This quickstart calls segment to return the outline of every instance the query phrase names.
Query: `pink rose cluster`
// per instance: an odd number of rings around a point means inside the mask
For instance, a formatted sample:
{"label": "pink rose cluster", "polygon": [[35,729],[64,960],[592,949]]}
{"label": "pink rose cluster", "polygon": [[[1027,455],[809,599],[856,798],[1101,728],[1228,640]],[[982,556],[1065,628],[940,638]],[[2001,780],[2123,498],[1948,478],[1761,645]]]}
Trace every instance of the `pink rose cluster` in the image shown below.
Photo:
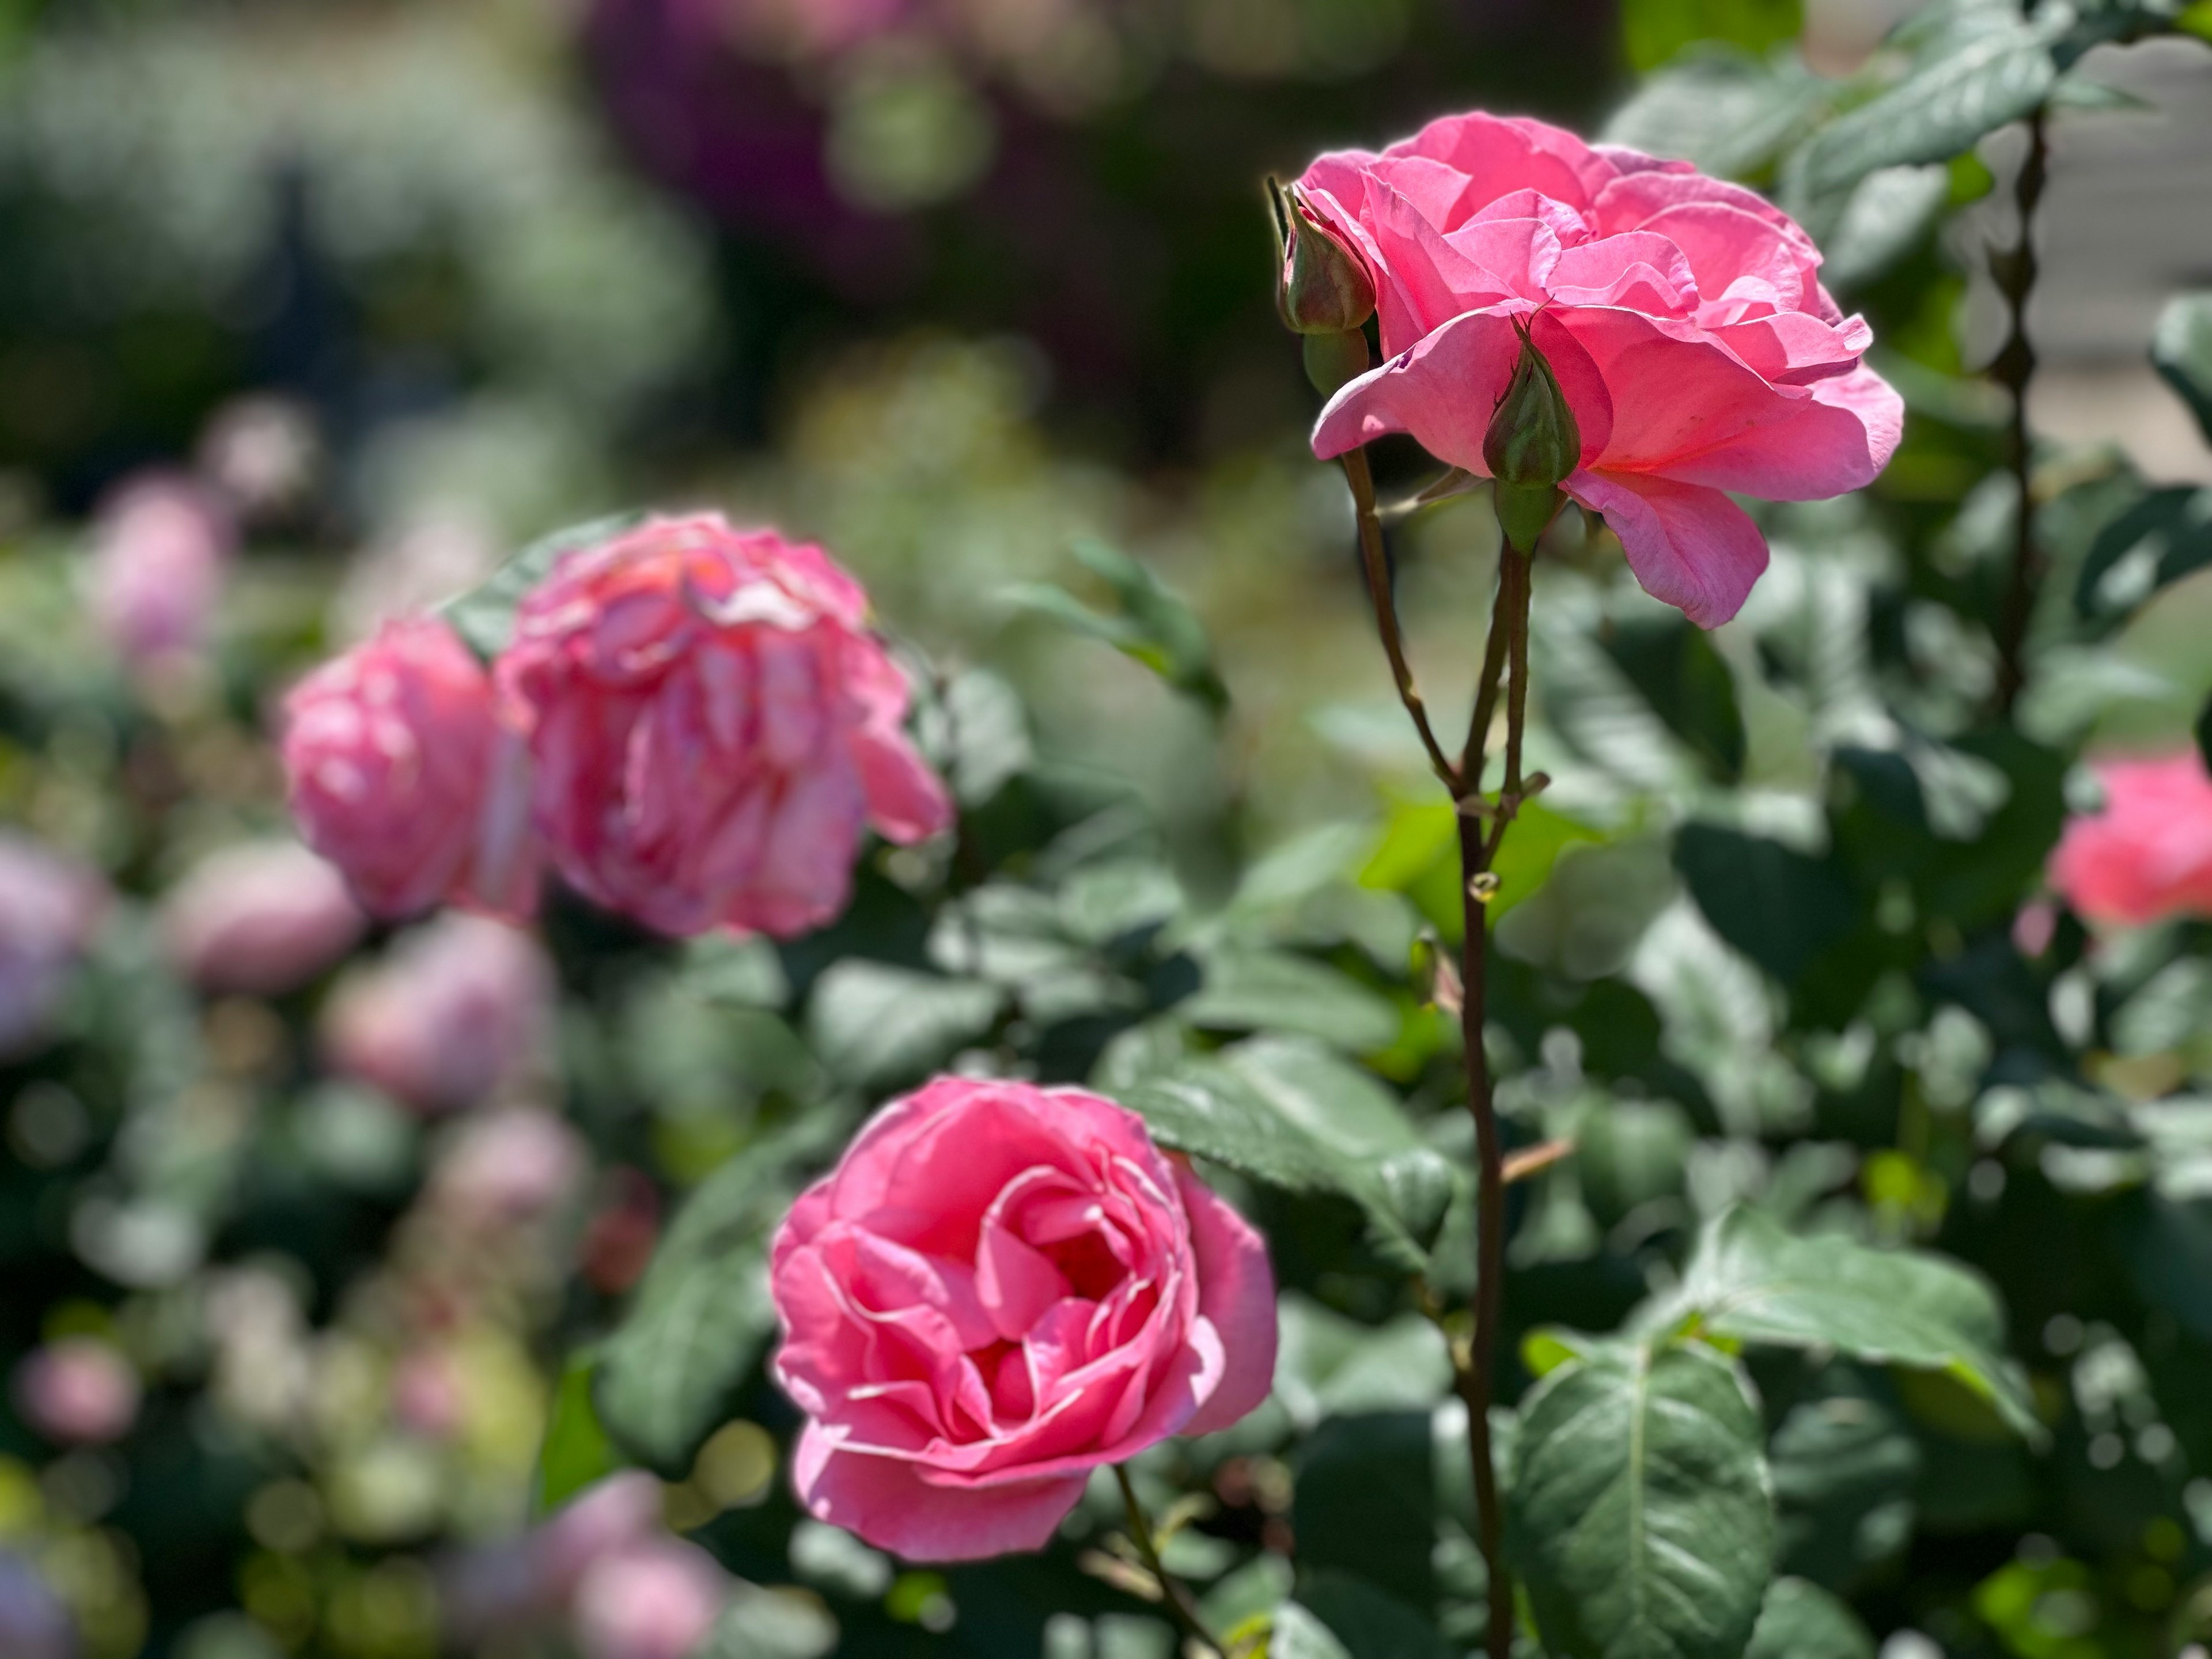
{"label": "pink rose cluster", "polygon": [[2102,810],[2071,818],[2049,861],[2047,874],[2051,887],[2084,919],[2106,925],[2137,926],[2178,916],[2212,919],[2212,780],[2201,757],[2193,750],[2166,757],[2108,759],[2092,764],[2106,797]]}
{"label": "pink rose cluster", "polygon": [[1519,358],[1521,326],[1548,362],[1580,430],[1580,465],[1563,481],[1566,495],[1606,518],[1644,588],[1708,627],[1735,616],[1769,556],[1762,533],[1727,491],[1786,501],[1830,497],[1868,484],[1887,463],[1902,433],[1902,399],[1863,362],[1872,335],[1863,318],[1844,316],[1817,278],[1821,255],[1800,226],[1753,191],[1621,147],[1594,145],[1541,122],[1476,112],[1443,118],[1379,155],[1350,150],[1320,156],[1298,183],[1305,204],[1365,265],[1374,286],[1384,363],[1342,386],[1322,413],[1312,442],[1317,456],[1335,457],[1385,433],[1408,433],[1438,459],[1485,477],[1484,433]]}
{"label": "pink rose cluster", "polygon": [[399,621],[301,684],[288,701],[283,748],[295,813],[310,842],[343,870],[363,905],[382,917],[404,916],[444,900],[519,919],[534,910],[540,867],[548,862],[589,899],[665,933],[686,936],[719,928],[791,937],[832,920],[844,907],[865,829],[909,843],[947,827],[951,800],[902,732],[909,694],[905,677],[867,627],[866,593],[821,549],[702,515],[650,519],[605,541],[566,553],[520,605],[512,641],[487,671],[442,619]]}
{"label": "pink rose cluster", "polygon": [[1277,1343],[1273,1278],[1262,1240],[1236,1212],[1152,1141],[1139,1116],[1098,1095],[1012,1082],[944,1078],[886,1107],[864,1128],[833,1172],[800,1197],[772,1244],[771,1286],[784,1331],[775,1373],[808,1419],[795,1451],[794,1483],[812,1514],[909,1559],[949,1561],[1043,1547],[1082,1495],[1092,1469],[1121,1462],[1169,1436],[1225,1430],[1255,1408],[1270,1390]]}

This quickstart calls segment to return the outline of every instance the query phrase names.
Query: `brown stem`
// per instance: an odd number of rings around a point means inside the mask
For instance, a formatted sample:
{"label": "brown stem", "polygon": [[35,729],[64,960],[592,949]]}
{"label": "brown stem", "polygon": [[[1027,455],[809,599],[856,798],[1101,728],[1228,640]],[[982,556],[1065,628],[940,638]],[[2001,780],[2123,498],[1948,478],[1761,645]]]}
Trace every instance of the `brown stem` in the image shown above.
{"label": "brown stem", "polygon": [[1507,620],[1513,588],[1504,577],[1507,562],[1516,556],[1510,548],[1501,544],[1498,585],[1490,623],[1484,660],[1478,681],[1474,704],[1458,771],[1466,794],[1480,796],[1490,731],[1494,717],[1506,652]]}
{"label": "brown stem", "polygon": [[1528,678],[1528,658],[1532,558],[1507,546],[1501,550],[1500,598],[1507,639],[1508,707],[1505,766],[1495,822],[1488,846],[1488,860],[1494,860],[1506,830],[1522,803],[1524,789],[1522,765]]}
{"label": "brown stem", "polygon": [[1461,780],[1437,739],[1406,655],[1396,613],[1371,473],[1364,448],[1354,448],[1342,456],[1342,464],[1355,503],[1363,568],[1378,629],[1401,698],[1421,741],[1433,771],[1456,799],[1461,790]]}
{"label": "brown stem", "polygon": [[2015,483],[2016,518],[2013,564],[1997,628],[1998,671],[1996,697],[1999,712],[2008,714],[2024,684],[2024,649],[2045,561],[2037,543],[2031,494],[2032,441],[2028,422],[2027,391],[2038,362],[2027,329],[2027,307],[2039,273],[2033,222],[2047,181],[2049,159],[2045,110],[2039,106],[2028,118],[2028,147],[2014,185],[2018,226],[2017,246],[1993,264],[2008,306],[2009,330],[2006,343],[1990,366],[1991,375],[2010,391],[2012,400],[2008,457]]}
{"label": "brown stem", "polygon": [[1146,1514],[1125,1465],[1116,1465],[1113,1468],[1124,1498],[1127,1528],[1141,1559],[1158,1585],[1164,1607],[1184,1637],[1218,1659],[1224,1652],[1222,1646],[1206,1628],[1185,1586],[1170,1574],[1162,1563],[1149,1517]]}

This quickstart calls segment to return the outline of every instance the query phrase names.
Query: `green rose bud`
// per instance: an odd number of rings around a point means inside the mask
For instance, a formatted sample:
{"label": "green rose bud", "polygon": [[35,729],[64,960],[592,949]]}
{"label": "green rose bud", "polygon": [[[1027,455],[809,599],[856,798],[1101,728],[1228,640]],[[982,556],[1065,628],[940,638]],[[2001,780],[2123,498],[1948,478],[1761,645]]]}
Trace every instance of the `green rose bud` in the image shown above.
{"label": "green rose bud", "polygon": [[1546,359],[1533,343],[1527,327],[1517,324],[1522,350],[1508,388],[1496,406],[1484,439],[1484,460],[1495,479],[1494,495],[1500,526],[1514,550],[1529,553],[1561,504],[1559,483],[1578,466],[1581,440],[1577,421]]}
{"label": "green rose bud", "polygon": [[1270,197],[1282,249],[1283,264],[1278,295],[1279,312],[1287,327],[1304,335],[1341,334],[1360,329],[1375,311],[1375,288],[1363,259],[1308,208],[1297,185],[1285,187],[1269,179]]}

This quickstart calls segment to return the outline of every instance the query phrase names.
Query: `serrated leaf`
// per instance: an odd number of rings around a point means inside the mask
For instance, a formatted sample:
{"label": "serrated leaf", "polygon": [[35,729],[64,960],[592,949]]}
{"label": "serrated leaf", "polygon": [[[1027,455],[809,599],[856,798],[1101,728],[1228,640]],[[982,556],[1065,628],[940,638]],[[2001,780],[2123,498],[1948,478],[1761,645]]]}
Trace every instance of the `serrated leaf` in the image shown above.
{"label": "serrated leaf", "polygon": [[988,1033],[1006,1001],[1000,988],[977,980],[955,979],[879,963],[847,959],[826,969],[815,983],[809,1002],[806,1026],[810,1045],[833,1075],[864,1091],[917,1080],[963,1048]]}
{"label": "serrated leaf", "polygon": [[2185,294],[2169,301],[2161,312],[2153,337],[2152,360],[2158,370],[2191,409],[2208,442],[2212,442],[2212,291]]}
{"label": "serrated leaf", "polygon": [[1821,1588],[1798,1578],[1783,1577],[1771,1584],[1744,1659],[1874,1659],[1875,1645],[1869,1632],[1847,1605]]}
{"label": "serrated leaf", "polygon": [[1702,1233],[1680,1287],[1638,1321],[1641,1328],[1678,1328],[1742,1343],[1834,1351],[1869,1362],[1947,1373],[1989,1401],[2015,1430],[2034,1441],[2043,1435],[2026,1376],[2002,1351],[2003,1317],[1996,1294],[1977,1273],[1948,1259],[1917,1251],[1877,1249],[1840,1237],[1798,1237],[1765,1213],[1740,1206],[1715,1219]]}
{"label": "serrated leaf", "polygon": [[1227,947],[1206,957],[1201,988],[1176,1007],[1176,1015],[1194,1028],[1233,1030],[1278,1030],[1302,1034],[1356,1054],[1383,1048],[1397,1039],[1401,1024],[1399,1012],[1386,997],[1329,965],[1291,953]]}
{"label": "serrated leaf", "polygon": [[1758,1619],[1774,1554],[1775,1526],[1759,1417],[1736,1366],[1703,1344],[1593,1344],[1544,1377],[1525,1403],[1512,1461],[1509,1537],[1548,1650],[1566,1659],[1740,1659]]}
{"label": "serrated leaf", "polygon": [[536,540],[503,564],[481,584],[447,602],[440,610],[447,622],[479,657],[489,662],[504,650],[512,638],[516,611],[525,596],[544,580],[555,564],[566,554],[612,539],[637,526],[649,515],[630,511],[562,529]]}

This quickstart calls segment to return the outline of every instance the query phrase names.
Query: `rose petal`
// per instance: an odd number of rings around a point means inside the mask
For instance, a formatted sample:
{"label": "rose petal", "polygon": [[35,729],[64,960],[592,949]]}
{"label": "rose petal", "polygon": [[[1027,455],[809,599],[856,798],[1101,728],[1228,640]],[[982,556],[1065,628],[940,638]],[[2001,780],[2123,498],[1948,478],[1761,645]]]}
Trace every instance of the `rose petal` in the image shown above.
{"label": "rose petal", "polygon": [[1190,1219],[1202,1318],[1218,1340],[1224,1358],[1219,1373],[1200,1390],[1200,1406],[1182,1431],[1195,1435],[1219,1431],[1242,1419],[1265,1400],[1273,1386],[1278,1334],[1274,1282],[1263,1238],[1245,1218],[1187,1170],[1177,1169],[1177,1182],[1182,1202]]}
{"label": "rose petal", "polygon": [[1768,548],[1756,525],[1720,490],[1647,476],[1586,471],[1572,475],[1564,488],[1573,499],[1601,514],[1620,539],[1631,568],[1647,592],[1678,608],[1700,626],[1713,628],[1734,617],[1768,562]]}
{"label": "rose petal", "polygon": [[793,1462],[794,1484],[802,1502],[815,1518],[837,1525],[907,1560],[929,1563],[976,1560],[1008,1553],[1042,1550],[1082,1496],[1088,1480],[1081,1474],[978,1488],[956,1489],[929,1485],[910,1462],[839,1450],[820,1426],[810,1424],[801,1434]]}

